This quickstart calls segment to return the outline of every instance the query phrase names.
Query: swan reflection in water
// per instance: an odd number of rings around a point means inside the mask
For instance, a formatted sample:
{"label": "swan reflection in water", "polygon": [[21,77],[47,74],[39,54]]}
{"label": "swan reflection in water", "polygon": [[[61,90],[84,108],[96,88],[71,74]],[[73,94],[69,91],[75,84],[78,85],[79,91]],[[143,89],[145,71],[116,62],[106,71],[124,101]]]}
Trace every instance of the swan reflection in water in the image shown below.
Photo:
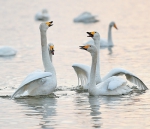
{"label": "swan reflection in water", "polygon": [[89,102],[91,111],[90,114],[92,117],[93,118],[91,118],[93,122],[91,123],[93,123],[93,127],[98,128],[100,128],[102,124],[101,118],[100,115],[101,114],[100,109],[100,100],[99,96],[89,96]]}
{"label": "swan reflection in water", "polygon": [[[53,116],[57,116],[56,110],[57,104],[57,99],[55,98],[46,97],[46,99],[43,95],[43,97],[33,97],[22,99],[15,99],[15,101],[16,103],[21,105],[22,106],[28,107],[26,108],[28,109],[24,111],[24,114],[31,117],[34,116],[34,119],[37,119],[35,124],[39,126],[43,129],[47,128],[48,127],[52,127],[56,126],[55,120],[56,121]],[[38,120],[38,125],[37,123]]]}
{"label": "swan reflection in water", "polygon": [[111,55],[113,53],[112,48],[113,47],[108,47],[108,49],[109,53],[107,54]]}

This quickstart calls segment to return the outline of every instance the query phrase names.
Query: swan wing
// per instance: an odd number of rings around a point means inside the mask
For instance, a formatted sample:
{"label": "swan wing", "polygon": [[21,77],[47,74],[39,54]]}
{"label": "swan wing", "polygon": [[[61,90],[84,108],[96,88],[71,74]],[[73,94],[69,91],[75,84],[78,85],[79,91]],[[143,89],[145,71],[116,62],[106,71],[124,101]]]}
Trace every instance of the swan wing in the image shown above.
{"label": "swan wing", "polygon": [[111,76],[111,80],[108,85],[108,89],[111,90],[112,90],[116,89],[126,83],[126,80],[122,79],[123,78],[113,76],[112,78]]}
{"label": "swan wing", "polygon": [[11,97],[12,98],[14,98],[17,93],[20,92],[21,88],[22,89],[28,84],[36,80],[47,77],[52,75],[52,73],[48,72],[35,71],[35,72],[30,73],[22,82],[18,88],[13,94]]}
{"label": "swan wing", "polygon": [[102,81],[103,81],[107,79],[112,76],[125,75],[127,80],[131,82],[132,83],[136,84],[137,85],[139,90],[147,90],[148,89],[145,84],[144,84],[142,80],[141,80],[136,76],[130,72],[124,69],[120,68],[116,68],[112,69],[105,77],[103,77]]}
{"label": "swan wing", "polygon": [[81,81],[81,85],[84,86],[88,84],[90,76],[90,73],[91,67],[83,64],[73,64],[72,66],[74,69],[77,75],[78,79],[78,86],[79,84],[79,79]]}

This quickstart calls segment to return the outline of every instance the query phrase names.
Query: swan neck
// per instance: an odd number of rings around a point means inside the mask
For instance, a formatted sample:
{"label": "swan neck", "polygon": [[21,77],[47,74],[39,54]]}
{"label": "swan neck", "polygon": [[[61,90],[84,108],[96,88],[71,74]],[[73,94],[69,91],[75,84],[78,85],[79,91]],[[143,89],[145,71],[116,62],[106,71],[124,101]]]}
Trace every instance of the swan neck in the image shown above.
{"label": "swan neck", "polygon": [[109,25],[108,32],[108,42],[109,46],[113,46],[112,38],[112,34],[111,31],[112,27],[110,26]]}
{"label": "swan neck", "polygon": [[40,31],[41,33],[41,42],[42,56],[43,64],[46,72],[51,72],[53,75],[53,77],[56,77],[56,73],[53,65],[50,59],[50,58],[47,45],[47,40],[46,31]]}
{"label": "swan neck", "polygon": [[97,57],[96,70],[96,82],[97,84],[101,82],[100,69],[100,48],[99,50],[100,46],[100,38],[95,40],[94,41],[95,45],[97,49]]}
{"label": "swan neck", "polygon": [[92,63],[91,68],[90,79],[89,88],[94,89],[92,88],[96,86],[96,80],[95,82],[96,76],[96,68],[97,58],[96,60],[97,56],[97,52],[96,54],[93,54],[92,57]]}
{"label": "swan neck", "polygon": [[50,61],[52,62],[52,54],[49,50]]}

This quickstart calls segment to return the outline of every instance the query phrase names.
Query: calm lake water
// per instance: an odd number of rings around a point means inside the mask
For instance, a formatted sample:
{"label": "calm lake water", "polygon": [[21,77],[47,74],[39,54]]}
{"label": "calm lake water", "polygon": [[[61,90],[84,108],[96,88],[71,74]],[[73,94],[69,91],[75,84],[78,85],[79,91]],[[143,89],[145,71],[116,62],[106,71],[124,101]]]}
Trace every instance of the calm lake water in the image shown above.
{"label": "calm lake water", "polygon": [[[71,67],[73,63],[81,63],[89,65],[91,64],[91,59],[90,54],[79,49],[79,46],[89,40],[86,33],[88,31],[98,31],[102,38],[107,38],[108,25],[111,21],[115,21],[119,30],[112,29],[113,40],[115,45],[113,48],[113,54],[108,55],[108,49],[102,49],[100,54],[101,74],[103,76],[113,68],[120,67],[127,69],[142,79],[150,90],[150,24],[150,19],[149,15],[150,11],[150,1],[146,0],[128,0],[124,1],[116,0],[81,0],[72,1],[68,0],[61,1],[57,0],[32,0],[32,2],[29,0],[23,1],[15,0],[11,1],[1,0],[0,3],[1,6],[0,13],[1,18],[0,23],[0,45],[4,45],[13,46],[18,51],[16,56],[4,58],[5,57],[0,57],[0,69],[1,73],[0,80],[0,117],[0,129],[18,129],[22,128],[27,129],[81,129],[90,129],[94,128],[111,129],[150,129],[150,92],[149,90],[142,94],[134,94],[123,96],[104,96],[92,97],[86,92],[77,92],[71,89],[77,86],[77,77],[72,67]],[[28,74],[38,69],[43,69],[41,53],[39,26],[40,22],[34,21],[34,15],[43,8],[47,9],[50,15],[50,20],[54,20],[54,25],[47,31],[48,42],[52,42],[55,46],[55,54],[53,58],[53,63],[57,73],[58,89],[54,93],[57,97],[46,96],[11,100],[10,96]],[[91,24],[74,23],[73,19],[84,11],[88,11],[95,15],[98,15],[99,22]]]}

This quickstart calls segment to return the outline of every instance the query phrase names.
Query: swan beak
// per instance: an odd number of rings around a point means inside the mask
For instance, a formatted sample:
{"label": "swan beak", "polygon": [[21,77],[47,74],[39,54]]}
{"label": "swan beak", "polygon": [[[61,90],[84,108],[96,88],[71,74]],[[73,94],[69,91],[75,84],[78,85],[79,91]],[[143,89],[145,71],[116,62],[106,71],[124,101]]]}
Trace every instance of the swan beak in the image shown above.
{"label": "swan beak", "polygon": [[54,46],[50,46],[50,50],[52,54],[53,56],[54,54]]}
{"label": "swan beak", "polygon": [[87,46],[80,46],[79,45],[80,49],[87,50],[88,49],[90,45],[85,45]]}
{"label": "swan beak", "polygon": [[96,32],[87,32],[88,36],[86,37],[93,37],[95,33]]}
{"label": "swan beak", "polygon": [[114,24],[114,28],[118,29],[116,25],[117,24]]}
{"label": "swan beak", "polygon": [[49,26],[49,27],[53,25],[52,23],[54,22],[52,21],[48,22],[45,23]]}

